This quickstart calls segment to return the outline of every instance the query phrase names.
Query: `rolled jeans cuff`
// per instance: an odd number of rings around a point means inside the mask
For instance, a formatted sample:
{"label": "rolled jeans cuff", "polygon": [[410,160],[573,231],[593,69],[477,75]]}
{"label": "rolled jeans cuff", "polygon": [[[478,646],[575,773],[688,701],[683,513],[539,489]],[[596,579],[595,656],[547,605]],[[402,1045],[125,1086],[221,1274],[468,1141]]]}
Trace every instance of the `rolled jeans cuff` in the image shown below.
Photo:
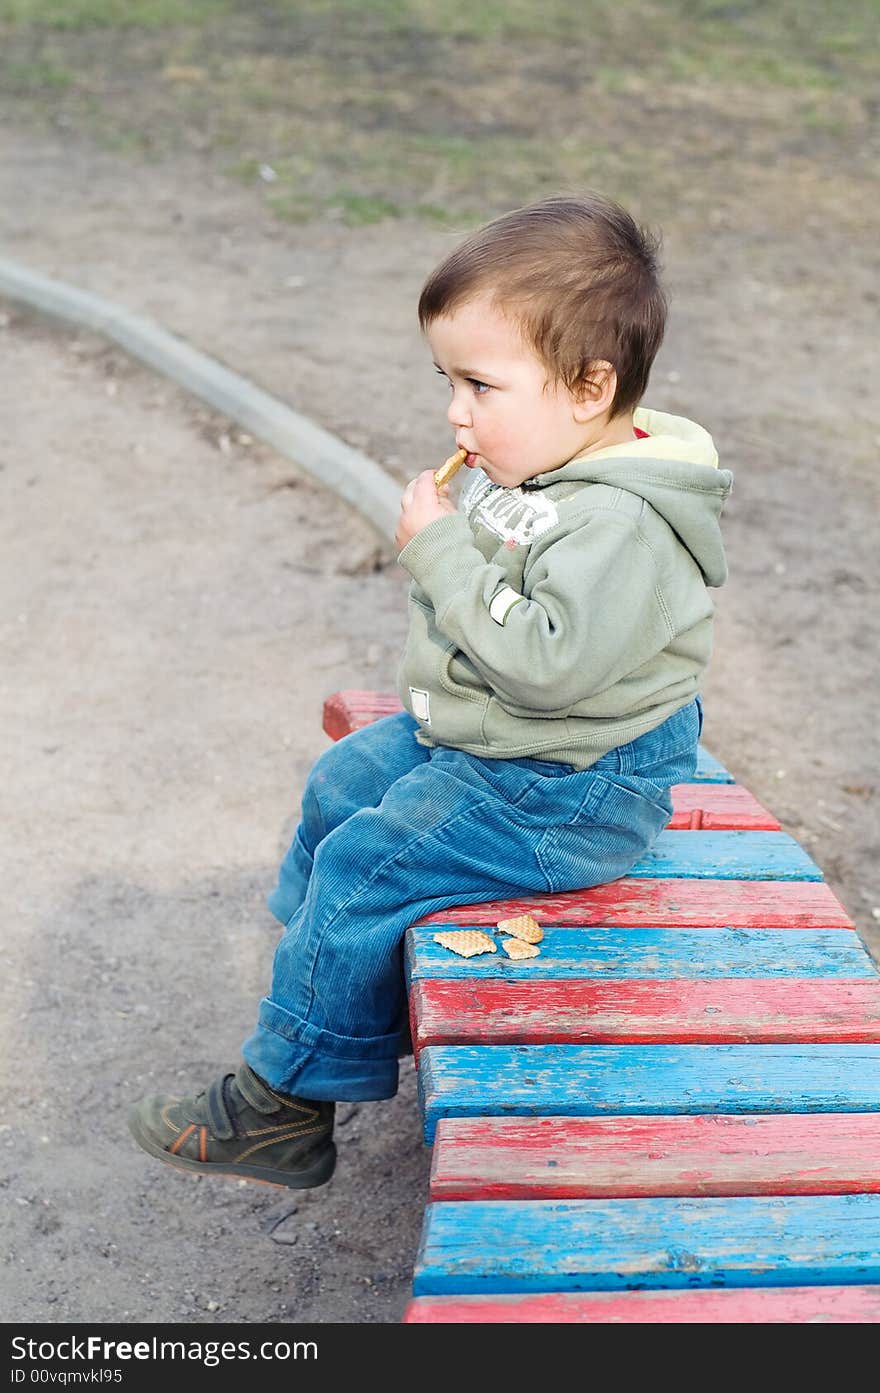
{"label": "rolled jeans cuff", "polygon": [[388,1035],[364,1038],[343,1036],[318,1028],[266,998],[261,1002],[257,1028],[242,1048],[243,1056],[252,1069],[273,1088],[307,1098],[337,1101],[368,1101],[394,1097],[398,1084],[398,1059],[401,1036],[399,1031]]}

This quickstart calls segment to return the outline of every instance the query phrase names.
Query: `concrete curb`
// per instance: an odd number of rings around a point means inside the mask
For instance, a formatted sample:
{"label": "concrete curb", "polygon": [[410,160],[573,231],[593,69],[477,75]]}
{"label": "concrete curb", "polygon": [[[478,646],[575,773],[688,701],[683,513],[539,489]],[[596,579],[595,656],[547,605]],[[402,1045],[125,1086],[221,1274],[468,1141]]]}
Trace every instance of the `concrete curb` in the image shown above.
{"label": "concrete curb", "polygon": [[272,447],[354,507],[387,542],[395,533],[402,487],[375,462],[242,377],[229,370],[152,321],[133,314],[107,300],[0,258],[0,296],[76,326],[93,330],[117,343],[133,356],[186,389]]}

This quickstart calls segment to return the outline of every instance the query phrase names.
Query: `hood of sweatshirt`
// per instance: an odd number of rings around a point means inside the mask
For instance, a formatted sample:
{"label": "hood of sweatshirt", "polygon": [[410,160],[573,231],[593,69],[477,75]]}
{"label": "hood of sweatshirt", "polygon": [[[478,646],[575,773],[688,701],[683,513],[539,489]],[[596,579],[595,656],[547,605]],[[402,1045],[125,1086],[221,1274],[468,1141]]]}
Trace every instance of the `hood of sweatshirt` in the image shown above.
{"label": "hood of sweatshirt", "polygon": [[572,482],[605,484],[640,496],[663,517],[698,563],[708,585],[719,587],[726,580],[727,570],[719,518],[734,481],[731,471],[718,467],[718,457],[711,437],[705,429],[686,418],[638,407],[634,414],[634,425],[649,434],[645,437],[580,456],[557,469],[536,476],[523,486],[529,492]]}

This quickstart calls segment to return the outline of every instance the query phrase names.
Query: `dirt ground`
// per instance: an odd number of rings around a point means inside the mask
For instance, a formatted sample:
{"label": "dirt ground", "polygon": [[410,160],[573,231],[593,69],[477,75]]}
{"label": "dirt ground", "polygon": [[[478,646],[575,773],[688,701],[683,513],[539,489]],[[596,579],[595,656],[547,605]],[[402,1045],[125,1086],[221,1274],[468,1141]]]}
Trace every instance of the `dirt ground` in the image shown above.
{"label": "dirt ground", "polygon": [[[276,455],[93,337],[71,334],[0,305],[2,736],[3,1116],[0,1165],[9,1246],[1,1289],[2,1319],[26,1322],[397,1322],[408,1298],[431,1158],[421,1141],[411,1063],[393,1101],[340,1110],[340,1167],[327,1188],[298,1196],[227,1181],[182,1178],[140,1154],[124,1124],[129,1101],[152,1089],[197,1087],[234,1060],[267,984],[276,925],[262,903],[294,822],[305,771],[326,742],[320,728],[323,698],[343,685],[391,689],[404,627],[405,577],[360,517]],[[876,228],[818,213],[809,188],[781,172],[755,198],[716,216],[688,205],[664,224],[672,319],[647,402],[693,415],[711,430],[736,483],[724,520],[732,578],[717,597],[716,653],[705,683],[705,744],[812,855],[880,961],[877,531]],[[454,234],[404,219],[366,227],[278,223],[247,191],[185,154],[138,167],[75,136],[7,132],[0,153],[0,252],[150,315],[379,460],[401,481],[450,452],[443,395],[418,336],[413,308],[421,280]]]}

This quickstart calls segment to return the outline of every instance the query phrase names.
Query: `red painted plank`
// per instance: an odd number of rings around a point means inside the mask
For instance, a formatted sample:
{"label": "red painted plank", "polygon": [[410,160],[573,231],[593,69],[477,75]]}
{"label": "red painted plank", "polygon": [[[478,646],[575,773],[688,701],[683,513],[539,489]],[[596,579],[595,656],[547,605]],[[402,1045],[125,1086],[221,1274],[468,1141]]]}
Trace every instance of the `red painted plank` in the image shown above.
{"label": "red painted plank", "polygon": [[412,987],[411,1018],[416,1021],[415,1050],[434,1044],[737,1043],[880,1042],[880,975],[875,979],[769,978],[657,979],[545,979],[463,978],[417,980]]}
{"label": "red painted plank", "polygon": [[672,786],[671,793],[674,812],[666,830],[781,830],[781,824],[748,790],[737,784],[692,783]]}
{"label": "red painted plank", "polygon": [[415,923],[495,924],[500,919],[530,913],[542,924],[597,926],[821,928],[856,928],[825,881],[748,881],[680,878],[661,880],[625,878],[585,890],[449,907],[419,918]]}
{"label": "red painted plank", "polygon": [[394,714],[403,709],[396,694],[354,689],[337,691],[325,700],[323,711],[323,730],[327,735],[336,740],[387,715]]}
{"label": "red painted plank", "polygon": [[431,1200],[609,1198],[668,1196],[859,1193],[880,1191],[880,1115],[865,1113],[828,1114],[633,1116],[530,1118],[513,1117],[443,1118],[437,1124],[430,1182]]}
{"label": "red painted plank", "polygon": [[880,1323],[880,1286],[850,1286],[731,1288],[712,1290],[577,1294],[551,1293],[527,1296],[456,1297],[423,1297],[410,1300],[403,1315],[404,1323]]}

